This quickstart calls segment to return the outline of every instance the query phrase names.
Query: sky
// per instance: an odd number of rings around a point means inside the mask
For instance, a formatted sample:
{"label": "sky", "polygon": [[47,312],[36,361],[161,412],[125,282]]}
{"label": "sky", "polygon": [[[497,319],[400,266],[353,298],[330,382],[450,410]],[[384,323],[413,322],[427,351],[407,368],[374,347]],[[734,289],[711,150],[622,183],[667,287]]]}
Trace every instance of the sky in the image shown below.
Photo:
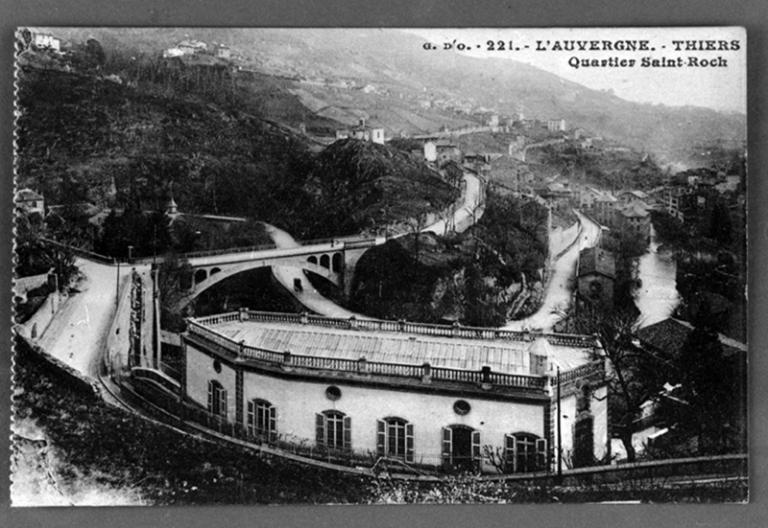
{"label": "sky", "polygon": [[[512,59],[527,63],[593,89],[612,90],[615,95],[631,101],[679,106],[689,105],[706,107],[721,111],[746,113],[746,35],[741,27],[689,27],[657,28],[532,28],[520,29],[498,28],[465,29],[443,28],[406,30],[443,49],[446,42],[467,44],[471,49],[458,52],[481,58],[491,57]],[[555,41],[575,41],[648,41],[648,51],[564,51],[553,50]],[[572,67],[568,62],[586,60],[635,60],[634,66],[614,67]],[[688,51],[684,48],[678,51],[673,41],[698,41],[697,45],[708,45],[700,41],[717,41],[711,44],[718,48],[724,40],[726,49]],[[642,67],[642,61],[645,57],[654,59],[683,60],[684,67]],[[489,40],[505,42],[505,50],[487,50]],[[702,66],[704,60],[711,61],[720,66]],[[733,41],[738,41],[739,50],[733,50]],[[690,58],[696,58],[698,66],[691,65]],[[508,50],[511,39],[514,50]]]}

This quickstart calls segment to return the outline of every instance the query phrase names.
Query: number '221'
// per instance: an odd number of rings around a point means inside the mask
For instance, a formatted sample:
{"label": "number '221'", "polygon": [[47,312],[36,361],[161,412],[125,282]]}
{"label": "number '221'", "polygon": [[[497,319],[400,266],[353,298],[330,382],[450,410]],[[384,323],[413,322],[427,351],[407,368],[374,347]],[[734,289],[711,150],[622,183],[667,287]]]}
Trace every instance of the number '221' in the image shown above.
{"label": "number '221'", "polygon": [[508,50],[510,51],[514,49],[511,41],[506,42],[500,40],[498,41],[488,40],[486,44],[487,44],[487,51],[503,51]]}

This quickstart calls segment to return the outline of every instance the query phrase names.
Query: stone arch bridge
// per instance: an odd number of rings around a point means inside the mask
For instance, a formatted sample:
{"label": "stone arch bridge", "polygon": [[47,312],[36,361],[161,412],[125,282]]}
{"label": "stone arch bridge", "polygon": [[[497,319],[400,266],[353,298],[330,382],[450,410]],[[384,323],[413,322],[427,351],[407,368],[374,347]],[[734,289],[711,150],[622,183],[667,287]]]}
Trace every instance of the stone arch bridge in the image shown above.
{"label": "stone arch bridge", "polygon": [[281,248],[269,245],[246,248],[189,253],[182,255],[192,268],[192,275],[187,282],[188,293],[181,298],[177,305],[180,309],[206,290],[225,279],[246,271],[270,266],[292,267],[317,274],[349,292],[356,264],[362,255],[373,246],[383,243],[385,239],[373,238],[348,239],[304,242],[295,247]]}

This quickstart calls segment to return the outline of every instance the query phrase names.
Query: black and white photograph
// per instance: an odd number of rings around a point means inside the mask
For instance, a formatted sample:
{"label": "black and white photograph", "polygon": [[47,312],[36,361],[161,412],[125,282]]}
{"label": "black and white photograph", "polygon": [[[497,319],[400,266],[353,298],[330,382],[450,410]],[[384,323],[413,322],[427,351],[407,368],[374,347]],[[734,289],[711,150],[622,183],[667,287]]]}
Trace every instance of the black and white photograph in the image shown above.
{"label": "black and white photograph", "polygon": [[741,27],[416,28],[30,27],[15,32],[13,330],[10,499],[13,507],[86,506],[594,503],[744,503],[749,500],[747,422],[747,32]]}

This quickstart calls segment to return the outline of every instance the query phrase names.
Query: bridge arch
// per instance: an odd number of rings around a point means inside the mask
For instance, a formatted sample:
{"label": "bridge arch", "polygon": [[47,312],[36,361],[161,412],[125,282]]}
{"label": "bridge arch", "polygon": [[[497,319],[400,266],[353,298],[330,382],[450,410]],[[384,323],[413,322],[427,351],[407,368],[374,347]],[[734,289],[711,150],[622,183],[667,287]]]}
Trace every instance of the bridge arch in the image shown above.
{"label": "bridge arch", "polygon": [[[201,266],[188,274],[185,281],[183,278],[182,289],[187,293],[177,302],[177,308],[183,308],[203,292],[232,276],[251,270],[268,267],[285,267],[297,269],[307,272],[311,272],[339,286],[344,283],[340,273],[335,273],[328,267],[324,267],[307,261],[306,257],[302,256],[295,259],[278,261],[270,260],[258,260],[238,262],[229,264],[221,264],[214,268],[209,268]],[[326,259],[330,263],[330,257],[325,254]]]}
{"label": "bridge arch", "polygon": [[319,261],[320,266],[326,268],[326,269],[330,269],[330,258],[328,254],[322,254]]}
{"label": "bridge arch", "polygon": [[309,263],[317,265],[318,263],[318,259],[316,256],[312,255],[313,256],[309,256],[307,260]]}
{"label": "bridge arch", "polygon": [[341,253],[337,253],[339,252],[333,254],[332,261],[332,268],[331,266],[332,271],[337,273],[341,271],[342,265],[342,257]]}

